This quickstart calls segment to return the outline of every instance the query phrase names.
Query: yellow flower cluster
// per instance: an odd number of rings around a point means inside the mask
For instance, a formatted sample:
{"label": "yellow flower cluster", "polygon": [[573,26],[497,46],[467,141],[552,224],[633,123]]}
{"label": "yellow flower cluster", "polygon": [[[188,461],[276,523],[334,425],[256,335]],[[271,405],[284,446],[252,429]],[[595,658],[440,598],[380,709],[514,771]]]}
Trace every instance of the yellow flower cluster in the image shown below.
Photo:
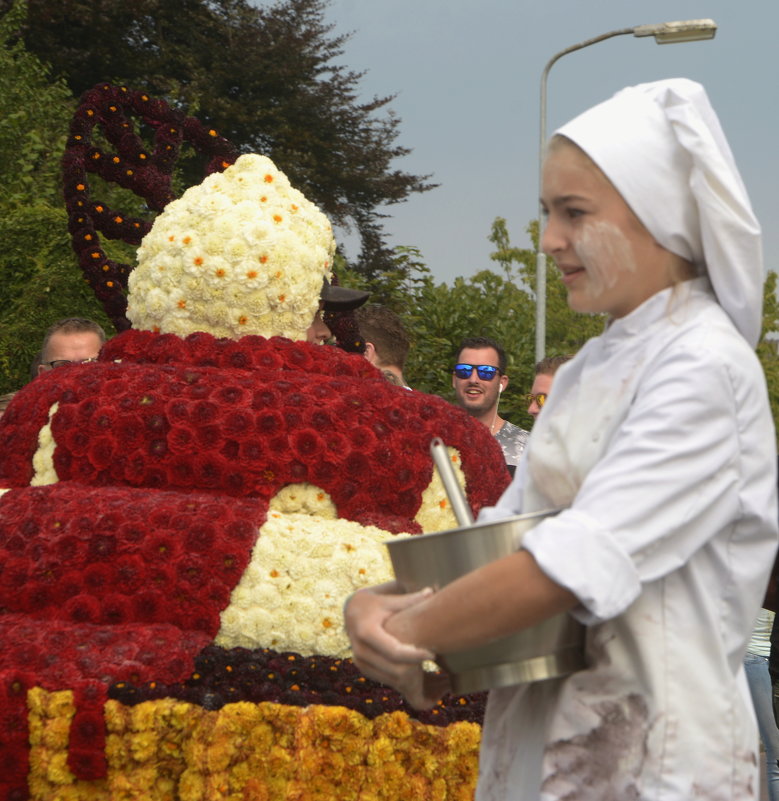
{"label": "yellow flower cluster", "polygon": [[127,315],[135,328],[185,336],[197,331],[234,339],[251,334],[267,337],[278,335],[303,340],[317,310],[323,279],[330,276],[335,245],[331,226],[324,214],[298,191],[267,157],[247,153],[222,173],[214,173],[169,204],[160,215],[138,249],[138,265],[130,274]]}
{"label": "yellow flower cluster", "polygon": [[476,781],[480,726],[465,721],[445,727],[429,726],[410,719],[404,712],[393,712],[370,720],[350,709],[315,705],[304,708],[267,703],[235,703],[215,712],[170,699],[145,702],[130,708],[113,701],[106,703],[108,778],[97,782],[77,782],[51,766],[64,763],[68,724],[73,713],[70,691],[49,694],[39,689],[30,692],[30,722],[32,745],[30,789],[33,801],[48,799],[96,801],[139,797],[154,801],[177,798],[183,801],[273,801],[327,799],[343,801],[395,801],[402,798],[431,801],[472,801]]}
{"label": "yellow flower cluster", "polygon": [[[28,691],[30,757],[29,784],[30,794],[33,799],[55,798],[70,801],[87,796],[81,796],[75,786],[75,779],[67,765],[67,752],[70,725],[75,713],[72,691],[49,693],[37,686]],[[92,795],[95,799],[101,795]]]}
{"label": "yellow flower cluster", "polygon": [[[232,593],[230,604],[221,614],[221,628],[215,642],[222,647],[269,648],[294,651],[303,655],[324,654],[335,657],[350,656],[348,640],[343,628],[342,609],[345,598],[358,589],[392,580],[393,572],[384,542],[392,536],[388,531],[342,519],[329,519],[303,512],[285,513],[271,510],[254,547],[249,565]],[[287,507],[293,489],[303,497],[316,497],[316,488],[300,485],[286,490]]]}

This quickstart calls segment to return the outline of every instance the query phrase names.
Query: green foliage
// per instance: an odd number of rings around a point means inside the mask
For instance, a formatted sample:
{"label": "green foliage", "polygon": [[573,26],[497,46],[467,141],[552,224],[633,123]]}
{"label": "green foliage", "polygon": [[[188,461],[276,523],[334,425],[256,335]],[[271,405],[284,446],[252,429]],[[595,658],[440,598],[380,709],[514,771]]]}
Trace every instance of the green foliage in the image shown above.
{"label": "green foliage", "polygon": [[42,205],[21,207],[0,215],[0,239],[3,243],[2,288],[0,307],[0,393],[11,392],[28,382],[30,364],[39,351],[44,332],[50,324],[63,317],[82,316],[98,321],[110,336],[113,331],[98,302],[75,265],[67,234],[65,210]]}
{"label": "green foliage", "polygon": [[0,177],[3,186],[2,203],[3,209],[33,202],[43,202],[61,206],[60,160],[68,130],[68,124],[74,105],[69,91],[62,80],[51,82],[45,65],[25,50],[18,34],[26,15],[26,4],[21,0],[15,0],[9,11],[0,18]]}
{"label": "green foliage", "polygon": [[764,287],[763,328],[761,338],[757,348],[757,354],[764,369],[775,427],[779,433],[779,303],[777,299],[777,282],[779,278],[776,272],[769,272]]}
{"label": "green foliage", "polygon": [[39,348],[45,331],[52,322],[67,316],[86,316],[97,320],[111,331],[97,301],[85,283],[77,266],[67,233],[67,221],[60,185],[60,162],[74,104],[64,83],[48,81],[46,66],[26,51],[16,35],[26,13],[25,4],[17,0],[10,10],[0,18],[0,182],[4,188],[0,204],[0,242],[4,243],[0,262],[0,393],[16,390],[29,380],[29,367]]}
{"label": "green foliage", "polygon": [[243,150],[269,155],[307,197],[318,204],[334,223],[358,229],[362,243],[359,270],[370,274],[392,267],[377,208],[431,188],[426,176],[412,175],[391,167],[394,160],[410,152],[396,143],[401,120],[385,108],[393,97],[375,97],[364,104],[356,101],[361,74],[336,64],[348,36],[335,36],[323,17],[328,0],[282,0],[257,7],[244,0],[97,0],[28,0],[30,11],[24,34],[28,49],[49,61],[76,95],[102,81],[121,83],[165,98],[213,127]]}

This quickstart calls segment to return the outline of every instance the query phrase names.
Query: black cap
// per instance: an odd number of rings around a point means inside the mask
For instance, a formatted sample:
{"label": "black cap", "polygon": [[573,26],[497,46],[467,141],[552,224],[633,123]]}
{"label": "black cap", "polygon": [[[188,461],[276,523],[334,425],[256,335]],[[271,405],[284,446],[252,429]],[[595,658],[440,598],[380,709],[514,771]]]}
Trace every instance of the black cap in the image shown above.
{"label": "black cap", "polygon": [[357,290],[339,286],[333,286],[325,277],[320,296],[323,303],[324,311],[348,311],[353,310],[363,305],[369,298],[369,292]]}

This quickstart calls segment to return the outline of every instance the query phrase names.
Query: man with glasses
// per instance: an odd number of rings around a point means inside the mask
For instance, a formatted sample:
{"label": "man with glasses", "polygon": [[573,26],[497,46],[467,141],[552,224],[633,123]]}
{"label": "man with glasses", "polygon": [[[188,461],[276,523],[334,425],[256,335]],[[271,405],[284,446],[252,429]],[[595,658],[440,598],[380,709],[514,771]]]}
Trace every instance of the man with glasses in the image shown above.
{"label": "man with glasses", "polygon": [[535,378],[530,393],[525,396],[528,406],[528,413],[535,419],[540,412],[550,392],[555,374],[561,365],[571,359],[570,355],[546,357],[537,363],[535,369]]}
{"label": "man with glasses", "polygon": [[75,363],[77,364],[95,361],[106,338],[105,332],[99,324],[89,319],[74,317],[60,320],[52,325],[45,333],[37,367],[37,375],[49,370]]}
{"label": "man with glasses", "polygon": [[456,403],[476,419],[488,427],[502,448],[507,465],[512,473],[522,455],[529,433],[499,416],[498,407],[501,394],[509,384],[509,378],[506,374],[506,357],[504,349],[495,341],[486,337],[473,337],[462,340],[453,370],[452,384],[455,392]]}

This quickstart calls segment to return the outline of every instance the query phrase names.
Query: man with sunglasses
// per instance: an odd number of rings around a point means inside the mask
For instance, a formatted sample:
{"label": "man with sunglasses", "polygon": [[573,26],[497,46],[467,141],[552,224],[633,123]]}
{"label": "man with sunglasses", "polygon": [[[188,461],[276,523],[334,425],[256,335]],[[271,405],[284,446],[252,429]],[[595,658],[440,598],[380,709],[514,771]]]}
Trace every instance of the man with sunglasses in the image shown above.
{"label": "man with sunglasses", "polygon": [[525,397],[528,404],[528,412],[535,420],[540,412],[550,392],[555,374],[561,365],[571,359],[571,355],[545,357],[535,365],[535,378],[530,392]]}
{"label": "man with sunglasses", "polygon": [[45,333],[37,367],[37,374],[69,364],[95,361],[106,338],[105,332],[99,324],[86,318],[71,317],[60,320],[52,325]]}
{"label": "man with sunglasses", "polygon": [[506,355],[501,345],[486,337],[471,337],[463,340],[458,351],[452,379],[456,403],[476,419],[488,427],[502,448],[506,462],[511,473],[518,464],[528,438],[528,432],[498,416],[498,407],[501,394],[509,384],[509,378],[506,374]]}

